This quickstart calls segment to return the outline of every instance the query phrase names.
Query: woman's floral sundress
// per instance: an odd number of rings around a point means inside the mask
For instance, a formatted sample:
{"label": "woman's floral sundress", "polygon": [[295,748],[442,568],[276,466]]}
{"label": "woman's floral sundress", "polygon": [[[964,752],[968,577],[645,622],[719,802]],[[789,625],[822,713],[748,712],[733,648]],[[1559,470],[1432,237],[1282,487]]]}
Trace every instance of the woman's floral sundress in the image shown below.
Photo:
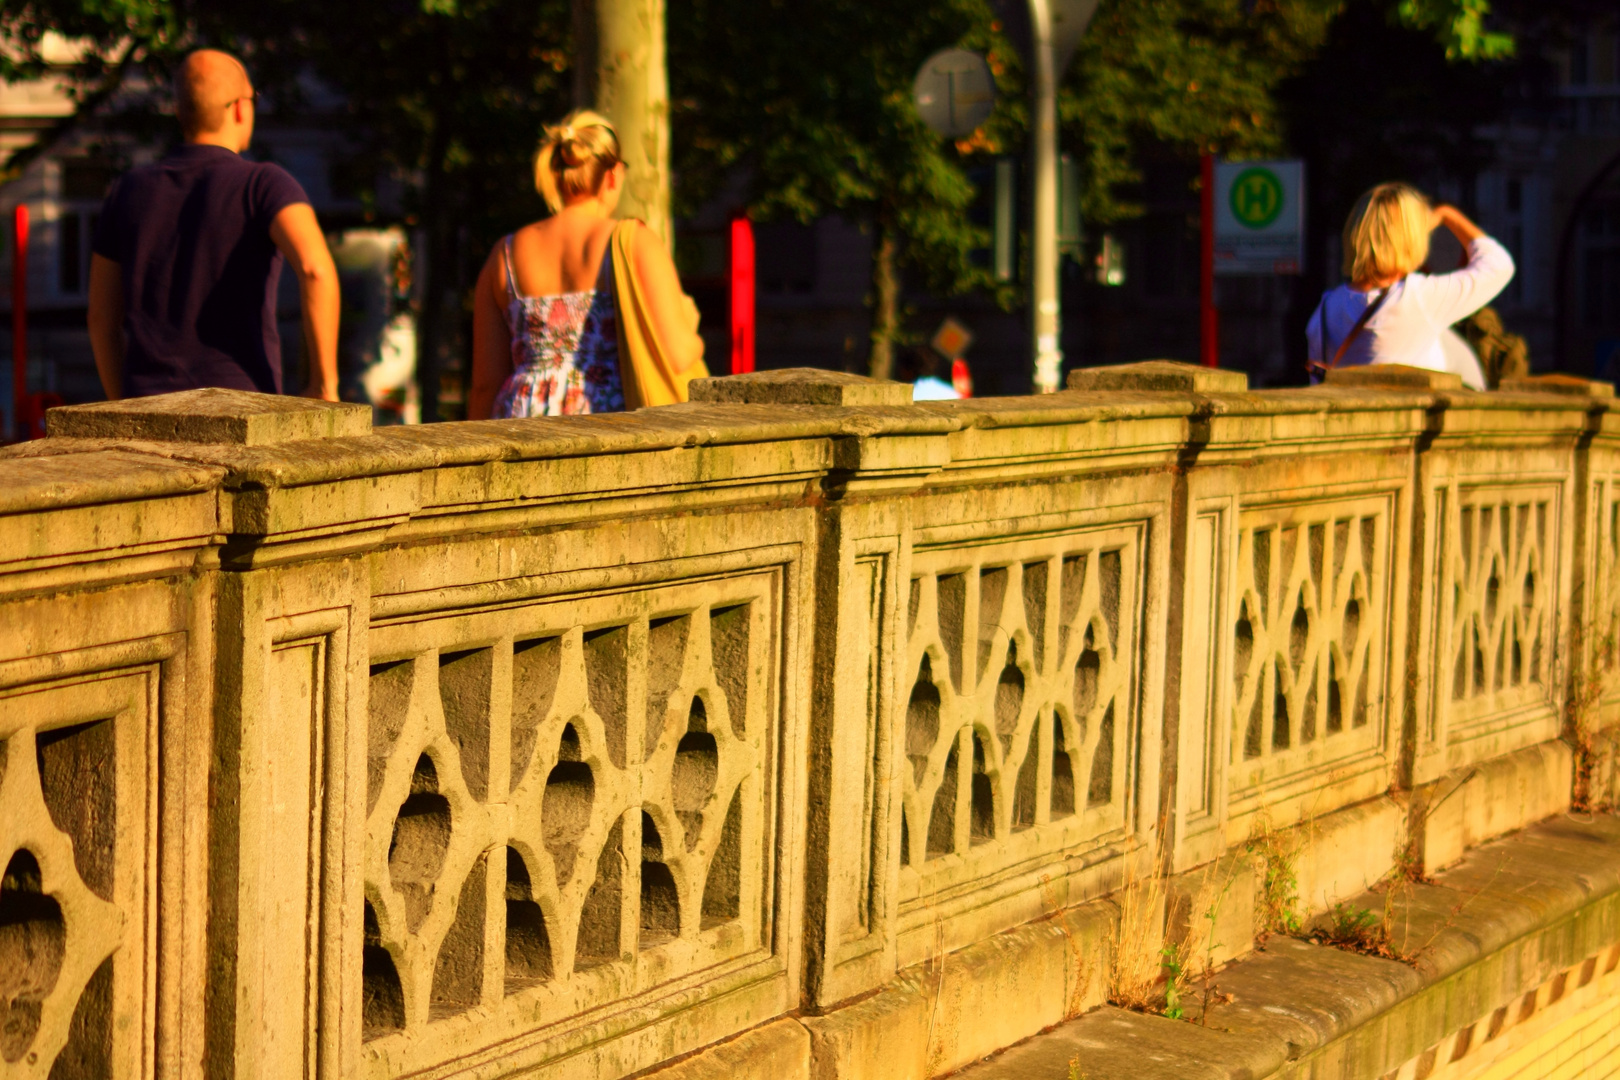
{"label": "woman's floral sundress", "polygon": [[549,415],[570,415],[618,411],[625,409],[618,363],[617,317],[612,286],[612,262],[605,256],[594,290],[528,298],[518,293],[512,263],[512,235],[504,239],[504,261],[509,300],[506,317],[511,340],[513,370],[499,391],[492,414],[499,419]]}

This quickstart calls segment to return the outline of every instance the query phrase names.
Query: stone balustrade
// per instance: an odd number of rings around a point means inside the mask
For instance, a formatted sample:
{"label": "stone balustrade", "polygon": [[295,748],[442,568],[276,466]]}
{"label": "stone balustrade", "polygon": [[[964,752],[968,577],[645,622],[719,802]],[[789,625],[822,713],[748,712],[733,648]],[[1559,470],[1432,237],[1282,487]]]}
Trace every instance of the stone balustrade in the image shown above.
{"label": "stone balustrade", "polygon": [[[1172,924],[1199,876],[1264,834],[1303,837],[1296,866],[1301,907],[1317,911],[1391,874],[1417,875],[1615,785],[1608,729],[1620,712],[1620,414],[1608,385],[1546,376],[1480,395],[1413,369],[1357,369],[1313,390],[1248,392],[1242,375],[1161,362],[1076,372],[1059,395],[912,405],[908,387],[823,372],[768,372],[695,384],[693,403],[623,415],[370,429],[365,408],[213,390],[53,410],[47,439],[0,455],[0,1077],[620,1077],[688,1056],[669,1076],[926,1077],[951,1070],[1103,1001],[1120,951],[1159,949],[1164,907],[1133,937],[1120,891],[1162,879]],[[1265,883],[1242,868],[1221,957],[1248,951]]]}

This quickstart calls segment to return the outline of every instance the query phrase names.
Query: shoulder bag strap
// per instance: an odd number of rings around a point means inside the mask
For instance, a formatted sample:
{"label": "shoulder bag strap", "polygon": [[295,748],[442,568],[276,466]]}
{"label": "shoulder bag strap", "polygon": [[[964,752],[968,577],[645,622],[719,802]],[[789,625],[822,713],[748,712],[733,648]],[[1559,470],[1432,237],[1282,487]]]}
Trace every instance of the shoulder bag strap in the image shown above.
{"label": "shoulder bag strap", "polygon": [[[1381,294],[1371,303],[1364,310],[1336,350],[1331,361],[1324,363],[1316,362],[1311,365],[1313,370],[1327,371],[1337,367],[1350,346],[1365,329],[1368,323],[1388,297],[1396,282],[1383,290]],[[1326,311],[1324,302],[1322,306],[1322,319],[1320,325],[1325,340],[1325,329]]]}
{"label": "shoulder bag strap", "polygon": [[509,301],[519,299],[515,278],[513,262],[513,234],[508,234],[503,241],[503,261],[509,297]]}

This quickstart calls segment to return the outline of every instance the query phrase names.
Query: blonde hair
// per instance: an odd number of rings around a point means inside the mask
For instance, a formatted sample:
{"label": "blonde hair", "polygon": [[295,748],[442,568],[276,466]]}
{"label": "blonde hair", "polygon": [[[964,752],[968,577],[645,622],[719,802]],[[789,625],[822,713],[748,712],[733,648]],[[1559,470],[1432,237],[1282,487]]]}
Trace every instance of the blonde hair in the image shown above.
{"label": "blonde hair", "polygon": [[1350,213],[1343,232],[1343,271],[1353,284],[1385,278],[1403,276],[1419,268],[1427,260],[1433,212],[1428,201],[1417,189],[1403,183],[1385,183],[1376,186],[1361,196]]}
{"label": "blonde hair", "polygon": [[536,188],[553,212],[561,211],[567,199],[583,194],[594,195],[600,188],[604,176],[622,161],[618,139],[611,122],[593,110],[578,110],[566,116],[560,124],[546,128],[534,164]]}

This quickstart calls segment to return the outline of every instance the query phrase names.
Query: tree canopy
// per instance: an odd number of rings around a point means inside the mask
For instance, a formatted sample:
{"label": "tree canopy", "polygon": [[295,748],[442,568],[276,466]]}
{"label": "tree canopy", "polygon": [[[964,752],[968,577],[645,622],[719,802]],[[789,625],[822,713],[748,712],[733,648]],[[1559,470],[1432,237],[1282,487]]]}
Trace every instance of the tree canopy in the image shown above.
{"label": "tree canopy", "polygon": [[[678,206],[690,210],[739,172],[747,178],[746,206],[760,218],[846,215],[873,234],[873,372],[884,374],[901,331],[901,274],[940,294],[982,289],[1011,306],[1018,294],[972,258],[989,238],[966,212],[976,195],[967,170],[1000,154],[1023,155],[1028,110],[1021,62],[987,0],[824,0],[670,0],[667,17]],[[574,54],[568,0],[372,0],[360,5],[298,0],[198,4],[191,0],[25,0],[0,6],[0,80],[65,75],[81,116],[104,106],[136,69],[163,78],[184,50],[216,44],[242,53],[260,86],[272,90],[277,120],[297,115],[300,73],[312,71],[344,98],[335,122],[348,142],[362,196],[374,199],[380,182],[391,177],[405,191],[404,208],[426,235],[426,286],[422,322],[424,415],[436,415],[436,365],[448,358],[473,268],[496,235],[543,211],[528,185],[528,159],[543,123],[565,112]],[[1489,0],[1104,0],[1060,94],[1065,143],[1084,164],[1084,214],[1095,223],[1133,214],[1128,194],[1145,148],[1244,155],[1280,152],[1289,139],[1277,88],[1320,52],[1347,4],[1374,5],[1388,21],[1430,34],[1457,60],[1502,56],[1513,41],[1488,26]],[[950,144],[925,129],[911,103],[912,79],[927,55],[955,44],[986,53],[1001,95],[990,119],[972,137]],[[45,54],[48,30],[71,41],[78,57],[66,68]],[[7,165],[13,172],[76,121],[74,117]]]}

